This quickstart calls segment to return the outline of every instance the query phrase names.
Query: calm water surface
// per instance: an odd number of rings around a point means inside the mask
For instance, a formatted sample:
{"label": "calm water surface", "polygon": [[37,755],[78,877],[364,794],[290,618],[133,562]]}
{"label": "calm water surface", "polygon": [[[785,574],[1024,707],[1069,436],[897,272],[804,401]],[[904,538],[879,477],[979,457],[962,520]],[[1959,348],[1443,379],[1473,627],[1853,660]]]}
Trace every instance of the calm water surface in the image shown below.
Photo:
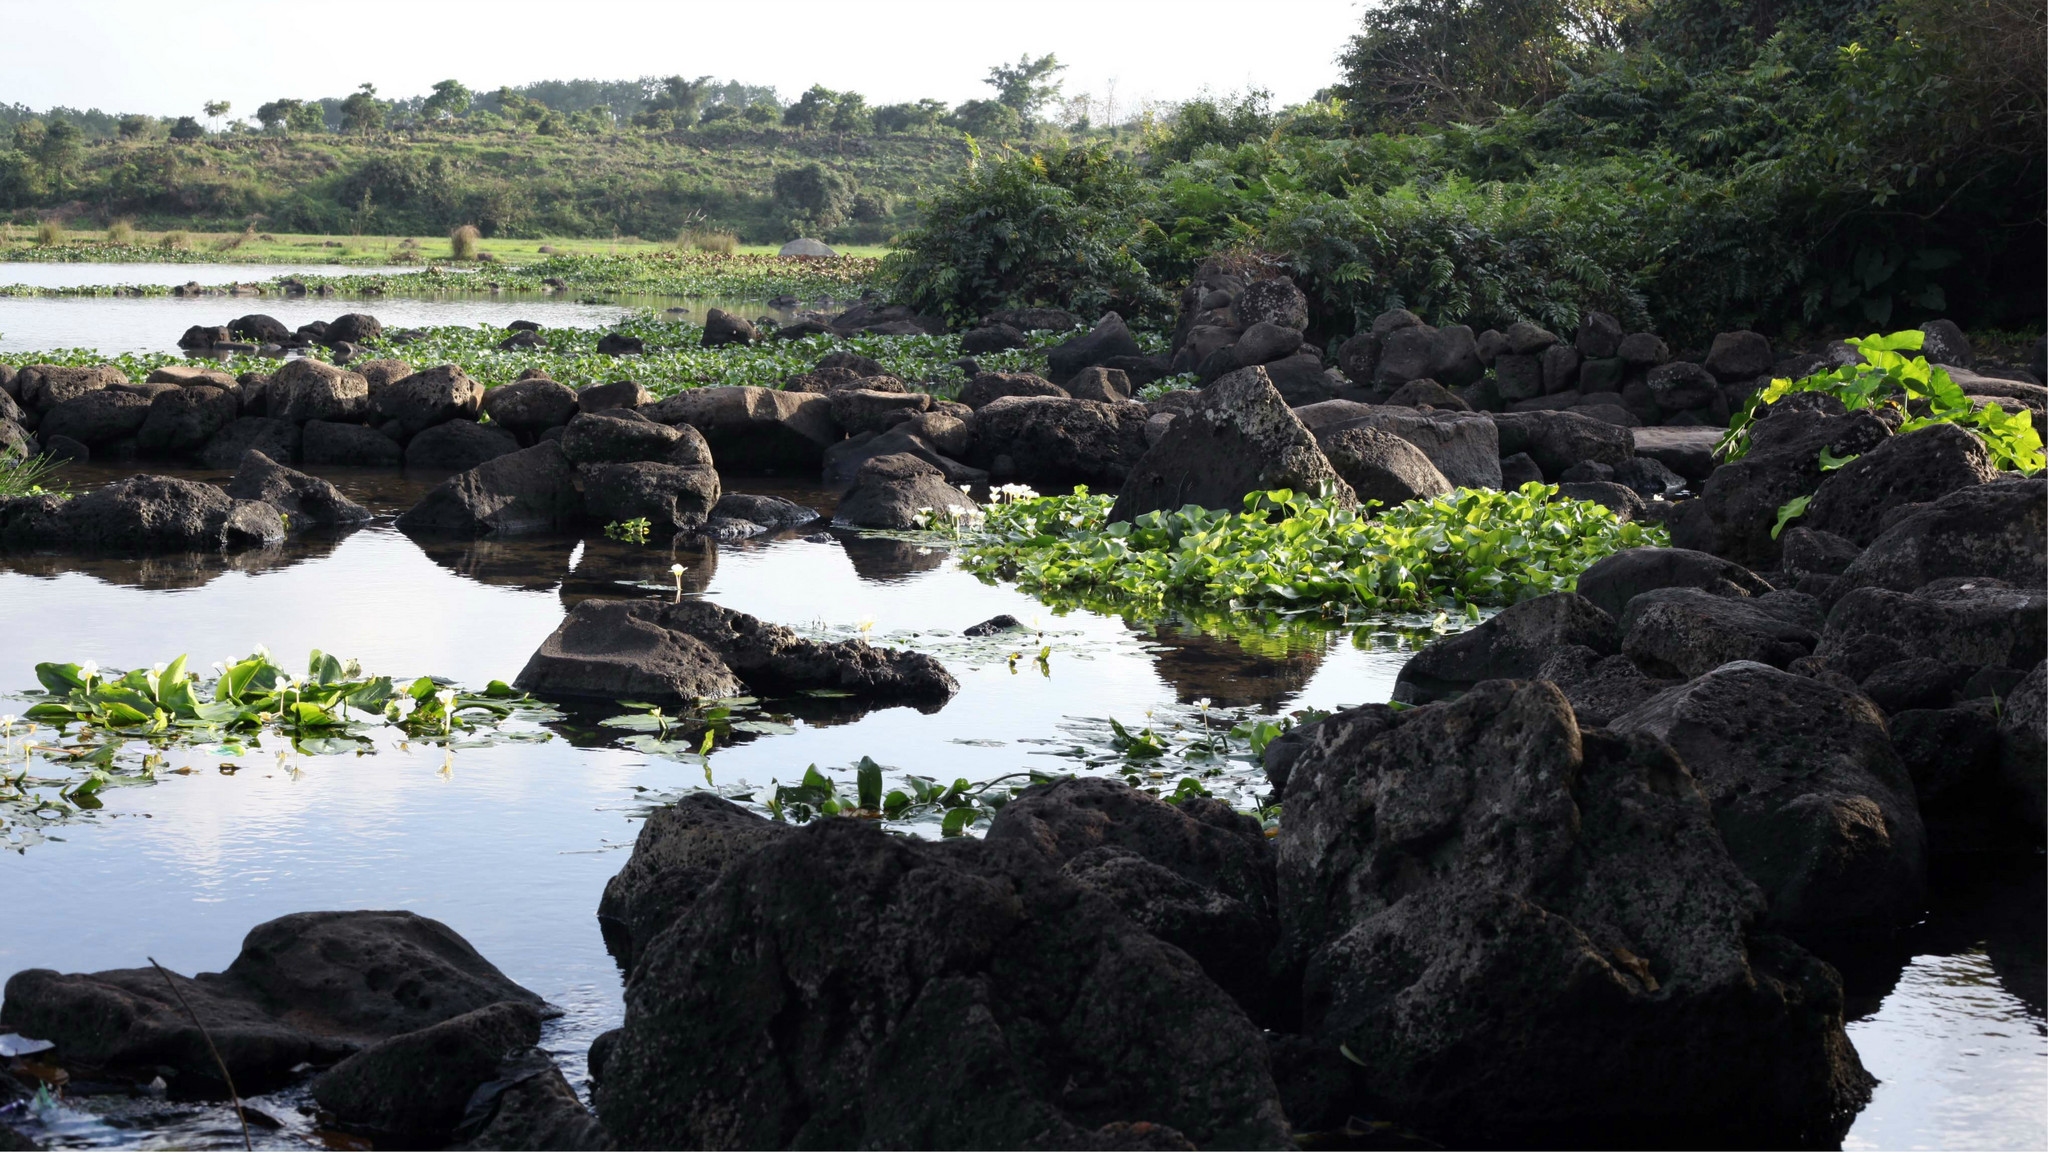
{"label": "calm water surface", "polygon": [[[31,966],[78,972],[140,964],[147,954],[182,972],[222,969],[251,925],[293,910],[403,907],[447,922],[512,977],[568,1011],[548,1026],[547,1043],[580,1086],[589,1039],[619,1021],[620,983],[593,914],[649,803],[704,785],[704,767],[616,746],[558,739],[455,749],[385,746],[374,755],[251,755],[230,775],[212,752],[175,751],[160,784],[110,790],[96,819],[54,829],[51,841],[0,858],[8,908],[0,923],[0,975]],[[917,646],[942,657],[962,684],[959,696],[931,715],[904,707],[795,720],[794,731],[720,748],[709,760],[713,785],[736,796],[817,765],[851,784],[851,764],[865,754],[899,772],[982,781],[1031,767],[1068,772],[1066,725],[1114,716],[1127,722],[1201,716],[1194,702],[1277,711],[1385,700],[1406,653],[1394,644],[1334,637],[1304,647],[1225,639],[1081,610],[1058,616],[1018,591],[959,572],[943,548],[815,531],[683,557],[686,591],[800,630]],[[186,652],[196,668],[266,645],[291,664],[313,647],[359,659],[370,672],[445,675],[472,687],[512,675],[580,597],[668,595],[670,553],[574,535],[509,543],[418,543],[392,530],[387,513],[406,507],[433,478],[325,472],[383,517],[364,529],[225,560],[0,559],[0,689],[33,686],[36,661],[91,659],[110,669],[142,666]],[[2041,860],[1945,882],[1926,922],[1892,955],[1850,969],[1854,1041],[1882,1087],[1848,1139],[1853,1148],[2039,1147],[2048,1142],[2048,1035],[2043,1028]],[[88,1098],[57,1119],[48,1134],[67,1144],[231,1145],[240,1141],[221,1111]],[[1044,628],[1011,663],[1001,641],[974,645],[959,630],[1001,612]],[[829,510],[830,493],[773,481],[728,478],[727,490],[774,492]],[[294,1095],[258,1102],[288,1124],[270,1143],[303,1147]],[[1044,672],[1028,657],[1051,647]]]}

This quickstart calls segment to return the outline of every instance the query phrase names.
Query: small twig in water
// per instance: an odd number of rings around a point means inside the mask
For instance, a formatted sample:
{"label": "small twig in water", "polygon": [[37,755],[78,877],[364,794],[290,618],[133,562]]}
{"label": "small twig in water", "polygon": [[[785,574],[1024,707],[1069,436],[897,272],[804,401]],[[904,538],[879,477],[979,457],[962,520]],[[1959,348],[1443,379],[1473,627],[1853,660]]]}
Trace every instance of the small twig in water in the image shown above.
{"label": "small twig in water", "polygon": [[152,957],[146,957],[163,978],[180,1005],[201,1033],[210,1053],[228,1088],[241,1129],[246,1150],[253,1152],[253,1146],[240,1099],[231,1077],[208,1031],[187,1002],[167,971]]}

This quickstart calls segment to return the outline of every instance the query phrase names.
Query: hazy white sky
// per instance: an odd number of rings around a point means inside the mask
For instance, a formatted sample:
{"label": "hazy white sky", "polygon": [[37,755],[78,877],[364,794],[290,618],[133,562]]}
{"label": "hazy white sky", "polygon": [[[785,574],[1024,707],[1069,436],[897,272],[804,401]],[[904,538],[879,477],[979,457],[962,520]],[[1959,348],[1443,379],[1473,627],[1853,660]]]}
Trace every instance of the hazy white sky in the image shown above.
{"label": "hazy white sky", "polygon": [[228,99],[239,117],[271,98],[341,95],[368,80],[387,98],[418,94],[451,75],[476,91],[540,80],[680,74],[775,85],[787,100],[813,83],[863,92],[872,105],[931,96],[953,103],[990,94],[981,81],[992,63],[1051,52],[1067,63],[1064,93],[1106,95],[1113,82],[1119,104],[1264,86],[1282,103],[1302,100],[1336,79],[1335,55],[1357,24],[1360,0],[1171,0],[1033,0],[1005,3],[929,0],[774,0],[770,3],[602,0],[567,3],[356,0],[342,5],[266,0],[0,0],[0,40],[9,46],[0,74],[0,102],[195,116],[207,99]]}

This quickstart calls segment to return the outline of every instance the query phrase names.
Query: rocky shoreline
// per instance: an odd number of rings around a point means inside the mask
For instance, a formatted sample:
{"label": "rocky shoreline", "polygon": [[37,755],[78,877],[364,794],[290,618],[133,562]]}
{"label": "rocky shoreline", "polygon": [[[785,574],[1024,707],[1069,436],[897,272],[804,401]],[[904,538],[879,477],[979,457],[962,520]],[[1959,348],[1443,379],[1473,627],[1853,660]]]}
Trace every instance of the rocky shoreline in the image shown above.
{"label": "rocky shoreline", "polygon": [[[1113,313],[1053,352],[1048,376],[979,374],[955,402],[935,399],[841,352],[779,388],[703,388],[659,402],[628,380],[575,391],[541,376],[487,392],[451,365],[295,360],[264,381],[194,377],[135,385],[99,369],[28,368],[6,380],[8,438],[234,462],[229,488],[143,475],[69,501],[33,496],[0,504],[0,548],[147,551],[253,548],[309,523],[349,523],[362,510],[292,465],[345,459],[457,470],[398,522],[409,533],[482,538],[643,516],[659,536],[733,538],[804,514],[722,489],[712,464],[821,473],[851,485],[839,518],[854,527],[909,528],[936,507],[971,515],[977,483],[1093,484],[1118,491],[1116,519],[1288,485],[1383,503],[1533,480],[1669,528],[1674,547],[1633,548],[1414,655],[1392,696],[1288,731],[1265,749],[1278,834],[1210,799],[1169,801],[1100,777],[1037,784],[997,811],[985,838],[920,842],[850,817],[787,826],[703,792],[655,812],[595,912],[626,979],[625,1021],[592,1044],[593,1111],[534,1048],[543,1006],[436,923],[399,913],[305,913],[256,927],[234,965],[181,983],[240,1086],[304,1081],[336,1127],[387,1143],[471,1147],[1282,1147],[1370,1123],[1381,1138],[1466,1144],[1837,1146],[1874,1084],[1845,1031],[1841,962],[1883,944],[1922,913],[1930,871],[1944,859],[2041,850],[2048,814],[2048,480],[2001,471],[1975,432],[1796,393],[1759,410],[1739,461],[1712,454],[1731,417],[1767,381],[1827,363],[1778,361],[1756,333],[1727,333],[1695,364],[1595,313],[1570,343],[1532,326],[1477,334],[1392,312],[1343,345],[1334,371],[1303,340],[1305,302],[1284,279],[1242,282],[1210,267],[1190,285],[1167,364],[1143,357]],[[936,708],[957,686],[931,657],[823,643],[679,594],[676,603],[585,601],[535,653],[518,686],[543,694],[660,699],[816,687]],[[219,1096],[211,1060],[151,969],[70,976],[30,969],[8,981],[0,1025],[54,1045],[65,1066]],[[1969,372],[1961,334],[1931,323],[1925,349],[1973,398],[2048,416],[2048,388]],[[1193,370],[1206,386],[1137,403],[1134,383]],[[991,349],[1042,318],[1018,314],[968,334]]]}

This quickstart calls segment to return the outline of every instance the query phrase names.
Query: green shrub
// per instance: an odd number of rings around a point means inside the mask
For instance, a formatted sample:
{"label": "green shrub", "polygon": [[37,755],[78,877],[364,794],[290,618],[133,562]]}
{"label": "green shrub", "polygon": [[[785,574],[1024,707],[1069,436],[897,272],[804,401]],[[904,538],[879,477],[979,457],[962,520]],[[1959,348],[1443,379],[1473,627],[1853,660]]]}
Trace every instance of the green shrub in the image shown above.
{"label": "green shrub", "polygon": [[106,230],[105,238],[109,243],[126,245],[135,243],[135,232],[131,221],[124,218],[115,220]]}
{"label": "green shrub", "polygon": [[990,505],[981,534],[966,550],[962,564],[980,575],[1009,577],[1042,599],[1107,593],[1143,608],[1187,605],[1342,616],[1352,609],[1379,612],[1496,606],[1575,587],[1577,573],[1616,550],[1667,541],[1662,528],[1621,521],[1602,505],[1555,499],[1556,487],[1531,483],[1514,492],[1464,488],[1449,496],[1366,513],[1343,509],[1328,497],[1311,498],[1285,490],[1252,494],[1238,514],[1190,506],[1114,524],[1106,522],[1113,499],[1077,489],[1072,496],[1027,498]]}
{"label": "green shrub", "polygon": [[1170,301],[1131,250],[1138,233],[1144,191],[1134,168],[1099,145],[1005,154],[979,160],[964,175],[920,204],[920,224],[898,238],[897,250],[884,260],[883,272],[899,300],[958,322],[972,321],[996,308],[1045,304],[1070,307],[1089,316],[1113,307],[1130,317],[1147,313],[1163,319]]}
{"label": "green shrub", "polygon": [[450,234],[450,250],[452,259],[460,261],[469,261],[477,258],[481,233],[475,226],[466,224],[453,229]]}
{"label": "green shrub", "polygon": [[[1729,460],[1741,459],[1750,448],[1750,428],[1762,408],[1794,392],[1818,392],[1837,398],[1850,410],[1889,408],[1901,413],[1898,435],[1945,422],[1967,427],[1984,441],[1995,467],[2031,474],[2044,468],[2043,442],[2024,406],[2009,414],[1996,402],[1978,408],[1942,368],[1921,357],[1900,355],[1923,347],[1924,333],[1915,329],[1847,341],[1860,352],[1864,362],[1797,379],[1775,379],[1731,419],[1729,431],[1715,451]],[[1832,470],[1854,457],[1838,459],[1823,455],[1823,468]]]}

